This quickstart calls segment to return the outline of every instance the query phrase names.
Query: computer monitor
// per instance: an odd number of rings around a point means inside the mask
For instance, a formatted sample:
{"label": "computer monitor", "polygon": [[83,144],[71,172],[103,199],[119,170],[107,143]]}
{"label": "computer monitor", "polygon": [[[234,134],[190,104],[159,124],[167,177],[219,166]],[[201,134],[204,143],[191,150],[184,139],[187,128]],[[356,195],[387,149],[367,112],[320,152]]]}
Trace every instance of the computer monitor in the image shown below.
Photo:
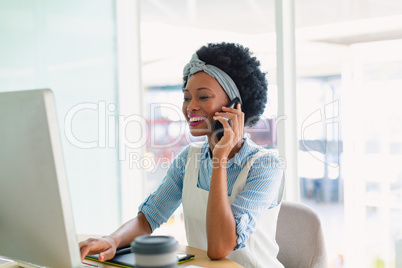
{"label": "computer monitor", "polygon": [[47,89],[38,90],[7,92],[0,93],[0,255],[11,258],[21,263],[52,267],[81,267],[79,251],[73,220],[60,140],[53,95],[51,90]]}

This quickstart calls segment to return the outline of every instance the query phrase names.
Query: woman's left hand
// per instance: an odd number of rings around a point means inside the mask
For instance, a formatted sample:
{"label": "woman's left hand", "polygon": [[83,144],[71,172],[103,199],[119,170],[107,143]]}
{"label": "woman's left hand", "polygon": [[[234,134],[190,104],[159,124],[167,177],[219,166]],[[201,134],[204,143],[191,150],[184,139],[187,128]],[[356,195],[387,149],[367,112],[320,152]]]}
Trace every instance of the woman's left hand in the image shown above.
{"label": "woman's left hand", "polygon": [[[218,120],[223,125],[224,129],[224,134],[220,141],[215,145],[213,152],[213,156],[219,159],[227,158],[234,147],[240,142],[243,137],[244,123],[244,114],[241,109],[241,105],[238,103],[236,108],[223,107],[221,112],[216,112],[213,120]],[[229,123],[225,118],[231,119],[231,126]]]}

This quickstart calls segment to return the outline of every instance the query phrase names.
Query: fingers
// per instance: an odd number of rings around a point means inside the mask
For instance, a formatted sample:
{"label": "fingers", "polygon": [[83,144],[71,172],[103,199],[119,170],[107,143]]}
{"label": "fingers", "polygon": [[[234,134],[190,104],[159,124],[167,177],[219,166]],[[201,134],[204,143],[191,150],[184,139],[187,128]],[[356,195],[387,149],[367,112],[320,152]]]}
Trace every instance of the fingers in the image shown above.
{"label": "fingers", "polygon": [[[220,122],[222,124],[223,128],[223,135],[227,137],[229,137],[230,134],[232,138],[232,134],[237,135],[238,125],[236,118],[235,120],[232,119],[228,116],[222,116],[221,113],[220,113],[215,116],[214,115],[214,120],[216,120]],[[228,121],[230,120],[231,122]]]}
{"label": "fingers", "polygon": [[239,105],[235,108],[231,108],[223,106],[222,109],[223,112],[234,114],[239,116],[243,113],[241,109],[240,104],[237,104]]}
{"label": "fingers", "polygon": [[[215,120],[218,120],[221,122],[225,129],[225,133],[227,130],[232,129],[235,135],[235,140],[237,141],[238,139],[243,137],[244,123],[244,114],[241,110],[240,104],[238,104],[236,109],[234,108],[222,107],[223,112],[215,112],[216,118]],[[229,125],[227,121],[223,118],[231,119],[232,126]],[[219,120],[220,116],[223,120]]]}
{"label": "fingers", "polygon": [[[215,116],[212,118],[215,120],[217,120],[222,123],[225,132],[232,129],[230,124],[229,124],[228,120],[229,118],[232,122],[232,119],[230,117],[225,115],[225,113],[219,113],[217,112]],[[226,116],[223,116],[224,115]]]}
{"label": "fingers", "polygon": [[103,262],[104,261],[109,260],[113,258],[116,252],[113,248],[109,248],[109,249],[99,254],[99,261]]}
{"label": "fingers", "polygon": [[[91,238],[79,243],[80,250],[81,256],[81,261],[83,261],[86,255],[87,256],[88,255],[101,253],[98,260],[102,261],[110,259],[114,256],[116,249],[116,248],[109,240],[104,238],[98,239],[93,239]],[[102,257],[103,260],[101,260],[101,255]]]}
{"label": "fingers", "polygon": [[98,239],[90,238],[84,241],[79,242],[79,245],[80,249],[88,244],[93,242],[94,241]]}
{"label": "fingers", "polygon": [[227,119],[221,116],[214,116],[213,118],[221,123],[223,127],[224,134],[222,138],[218,143],[217,146],[220,147],[228,147],[232,148],[234,145],[233,141],[235,141],[235,134]]}
{"label": "fingers", "polygon": [[91,248],[87,245],[81,245],[81,243],[83,243],[82,241],[80,244],[80,249],[81,259],[82,262],[85,258],[85,256],[89,255],[90,249]]}
{"label": "fingers", "polygon": [[88,256],[90,249],[91,251],[91,246],[96,239],[95,239],[90,238],[86,240],[79,243],[80,252],[81,256],[81,260],[82,262],[87,254]]}
{"label": "fingers", "polygon": [[243,127],[241,126],[244,125],[244,113],[242,112],[240,104],[239,105],[238,103],[237,108],[234,108],[222,107],[223,112],[222,112],[219,114],[224,116],[222,117],[226,117],[232,120],[232,121],[236,119],[237,119],[238,125],[239,127]]}

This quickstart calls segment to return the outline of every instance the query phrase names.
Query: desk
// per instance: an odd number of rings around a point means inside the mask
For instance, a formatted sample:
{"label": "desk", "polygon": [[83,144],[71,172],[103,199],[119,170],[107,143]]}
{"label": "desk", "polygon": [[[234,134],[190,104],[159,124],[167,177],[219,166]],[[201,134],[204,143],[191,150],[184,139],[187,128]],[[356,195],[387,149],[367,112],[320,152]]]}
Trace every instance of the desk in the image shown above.
{"label": "desk", "polygon": [[[237,263],[225,258],[218,260],[210,260],[207,255],[206,251],[197,248],[181,245],[180,244],[179,251],[195,255],[195,257],[193,260],[180,264],[179,263],[179,267],[184,267],[192,265],[203,267],[229,268],[244,267]],[[88,260],[84,260],[87,263],[98,265],[99,268],[115,268],[116,266],[107,265],[92,261]],[[77,235],[78,241],[83,241],[90,237],[94,238],[101,237],[97,235]]]}
{"label": "desk", "polygon": [[[202,267],[230,268],[244,267],[237,263],[225,258],[218,260],[210,260],[207,255],[206,251],[197,248],[181,245],[180,244],[179,251],[184,252],[195,255],[195,257],[193,260],[180,264],[179,263],[179,267],[184,267],[194,265]],[[84,263],[92,264],[98,268],[116,268],[116,266],[109,265],[93,261],[85,260]],[[78,241],[83,241],[90,237],[94,238],[101,237],[98,235],[77,235]],[[14,262],[3,267],[6,268],[17,268],[21,267]]]}

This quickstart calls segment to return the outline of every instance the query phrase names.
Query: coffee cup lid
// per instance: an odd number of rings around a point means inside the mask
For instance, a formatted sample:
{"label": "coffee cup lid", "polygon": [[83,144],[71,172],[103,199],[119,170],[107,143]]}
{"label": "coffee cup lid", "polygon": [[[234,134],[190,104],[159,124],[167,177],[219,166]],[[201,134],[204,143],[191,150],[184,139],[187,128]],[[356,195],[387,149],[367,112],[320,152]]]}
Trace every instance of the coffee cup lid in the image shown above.
{"label": "coffee cup lid", "polygon": [[173,252],[178,249],[178,243],[173,237],[169,236],[155,236],[145,235],[136,238],[131,244],[131,248],[134,253],[141,254],[156,254]]}

